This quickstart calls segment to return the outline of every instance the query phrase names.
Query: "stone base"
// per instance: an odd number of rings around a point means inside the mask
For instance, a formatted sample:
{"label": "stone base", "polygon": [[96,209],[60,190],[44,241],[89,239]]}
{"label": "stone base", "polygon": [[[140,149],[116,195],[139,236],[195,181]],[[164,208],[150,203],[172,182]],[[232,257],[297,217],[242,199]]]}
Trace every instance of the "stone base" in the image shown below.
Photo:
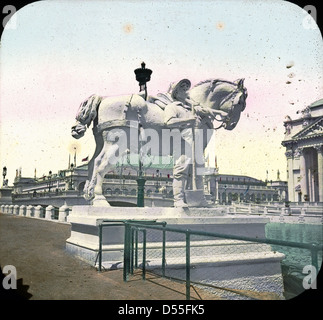
{"label": "stone base", "polygon": [[[265,224],[270,222],[269,217],[242,215],[227,215],[225,207],[203,208],[144,208],[130,207],[126,208],[114,207],[74,206],[68,220],[71,224],[71,236],[66,242],[66,248],[68,252],[94,266],[98,264],[98,253],[99,245],[98,226],[103,219],[107,219],[113,222],[120,222],[120,226],[112,226],[104,227],[102,231],[102,244],[103,252],[102,257],[103,267],[107,269],[115,269],[123,266],[124,227],[120,221],[125,220],[155,220],[159,222],[165,221],[168,227],[196,230],[231,235],[237,235],[258,238],[265,238]],[[235,288],[234,283],[240,277],[246,279],[247,275],[238,273],[242,270],[252,270],[248,277],[259,277],[259,285],[269,282],[265,285],[266,290],[282,296],[282,279],[280,269],[280,261],[284,256],[280,254],[273,254],[269,245],[262,245],[261,249],[254,250],[255,244],[244,245],[240,243],[240,245],[225,243],[236,240],[207,238],[196,238],[197,247],[191,254],[191,259],[194,264],[199,266],[198,270],[192,271],[192,280],[209,281],[214,284],[231,283],[228,287]],[[167,232],[166,241],[166,250],[167,270],[171,272],[178,270],[185,273],[185,236],[179,233]],[[147,268],[154,268],[157,272],[160,267],[161,241],[162,233],[157,230],[148,230],[147,235],[147,258],[150,262]],[[275,280],[272,291],[266,289],[270,289],[271,278],[274,273]],[[268,271],[263,271],[266,265],[271,266]],[[226,272],[229,264],[233,272]],[[217,272],[213,274],[212,270],[216,265]],[[158,261],[154,264],[154,257],[158,256]],[[217,282],[219,271],[222,278]],[[253,286],[244,288],[248,290],[253,290]],[[234,255],[229,253],[234,247]],[[202,274],[207,275],[207,279],[203,278]],[[268,273],[268,280],[264,279]]]}
{"label": "stone base", "polygon": [[196,190],[187,190],[185,191],[185,195],[186,201],[190,208],[191,207],[202,207],[205,203],[206,201],[204,195],[204,190],[200,189]]}
{"label": "stone base", "polygon": [[[269,218],[259,216],[239,215],[227,215],[224,207],[206,208],[150,208],[126,207],[128,208],[114,207],[78,206],[74,206],[66,221],[71,222],[71,235],[66,244],[67,251],[94,265],[97,258],[97,252],[99,248],[99,232],[98,224],[104,219],[108,219],[112,221],[135,220],[154,220],[160,222],[165,221],[168,226],[179,228],[226,234],[246,236],[258,238],[265,238],[265,224],[269,222]],[[103,261],[110,261],[109,254],[114,256],[117,254],[122,261],[124,237],[124,228],[122,224],[121,226],[107,227],[103,227],[102,243],[105,250],[103,257]],[[174,234],[168,238],[168,241],[174,241],[179,237]],[[114,248],[118,244],[120,248]]]}

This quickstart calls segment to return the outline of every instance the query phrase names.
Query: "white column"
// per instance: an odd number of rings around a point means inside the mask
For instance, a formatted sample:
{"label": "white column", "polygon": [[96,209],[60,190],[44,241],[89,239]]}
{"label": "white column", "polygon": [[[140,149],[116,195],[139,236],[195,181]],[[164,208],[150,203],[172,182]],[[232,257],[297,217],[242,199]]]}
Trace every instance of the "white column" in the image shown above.
{"label": "white column", "polygon": [[318,148],[316,148],[317,152],[318,172],[318,178],[319,196],[319,202],[323,202],[323,147],[322,145]]}
{"label": "white column", "polygon": [[218,178],[215,178],[215,185],[214,198],[214,202],[217,203],[218,203],[220,199],[219,198],[219,193],[218,195],[219,191],[219,187]]}
{"label": "white column", "polygon": [[293,151],[291,150],[289,150],[285,152],[285,155],[287,159],[287,174],[288,192],[288,197],[289,201],[297,201],[297,199],[295,199],[295,190],[294,179],[293,174],[294,176],[293,169]]}
{"label": "white column", "polygon": [[299,148],[300,158],[300,180],[302,196],[302,202],[306,201],[305,200],[304,197],[305,195],[309,196],[308,183],[308,178],[306,164],[305,152],[304,148],[300,149]]}
{"label": "white column", "polygon": [[314,149],[311,148],[309,153],[307,155],[307,168],[308,180],[309,200],[311,202],[313,202],[317,201],[316,191],[315,182],[315,172],[314,168],[316,160],[316,159],[313,158],[316,157],[316,153],[315,155]]}

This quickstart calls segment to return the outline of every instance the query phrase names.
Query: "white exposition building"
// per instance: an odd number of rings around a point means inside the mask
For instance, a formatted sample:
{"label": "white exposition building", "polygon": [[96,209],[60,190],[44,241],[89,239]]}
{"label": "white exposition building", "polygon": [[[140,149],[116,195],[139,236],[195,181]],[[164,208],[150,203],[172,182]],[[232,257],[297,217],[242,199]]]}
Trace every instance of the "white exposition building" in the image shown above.
{"label": "white exposition building", "polygon": [[301,116],[293,121],[288,115],[284,124],[286,129],[285,133],[285,137],[282,144],[286,149],[287,167],[288,197],[291,202],[323,202],[323,99],[320,99],[302,110],[297,112]]}
{"label": "white exposition building", "polygon": [[[17,204],[46,205],[49,201],[53,206],[57,201],[57,206],[65,201],[68,205],[85,204],[83,197],[83,190],[87,176],[88,167],[86,163],[72,169],[62,170],[57,174],[53,174],[38,178],[27,178],[23,177],[18,174],[15,180],[12,195],[13,203]],[[247,176],[224,174],[219,174],[217,168],[206,167],[205,171],[204,180],[204,190],[207,198],[211,203],[228,204],[235,202],[260,203],[263,202],[283,202],[287,201],[287,182],[279,180],[279,172],[275,181],[263,181]],[[137,179],[137,172],[136,168],[127,166],[120,166],[106,175],[103,185],[103,192],[109,202],[115,202],[122,206],[132,206],[136,204],[137,188],[136,177]],[[145,196],[146,200],[154,198],[159,199],[158,206],[172,206],[173,193],[172,186],[172,164],[161,166],[153,166],[145,170],[144,175],[146,180],[145,189]]]}

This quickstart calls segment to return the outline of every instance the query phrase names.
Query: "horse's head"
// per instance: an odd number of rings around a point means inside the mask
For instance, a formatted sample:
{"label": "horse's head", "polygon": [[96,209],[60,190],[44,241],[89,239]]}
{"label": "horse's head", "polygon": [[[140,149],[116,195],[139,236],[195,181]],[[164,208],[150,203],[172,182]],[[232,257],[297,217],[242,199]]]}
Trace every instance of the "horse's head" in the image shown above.
{"label": "horse's head", "polygon": [[233,130],[239,121],[241,112],[244,111],[246,104],[247,90],[244,86],[244,79],[240,79],[233,82],[217,79],[211,79],[199,83],[192,88],[189,93],[191,99],[200,104],[201,106],[224,111],[229,113],[223,123],[223,127],[228,130]]}

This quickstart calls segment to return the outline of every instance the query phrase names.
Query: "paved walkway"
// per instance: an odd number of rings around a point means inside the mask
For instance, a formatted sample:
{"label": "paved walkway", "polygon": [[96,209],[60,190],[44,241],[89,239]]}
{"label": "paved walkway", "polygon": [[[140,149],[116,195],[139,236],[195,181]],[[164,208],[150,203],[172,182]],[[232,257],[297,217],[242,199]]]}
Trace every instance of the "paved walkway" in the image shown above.
{"label": "paved walkway", "polygon": [[[122,270],[107,271],[100,273],[93,267],[68,254],[65,249],[65,241],[70,235],[70,225],[56,222],[10,215],[0,214],[0,260],[1,272],[6,265],[16,266],[18,290],[11,290],[10,296],[7,290],[3,290],[3,297],[24,298],[39,300],[185,300],[185,285],[149,274],[146,281],[141,280],[139,273],[126,282],[123,281]],[[207,295],[204,291],[196,291],[192,288],[192,299],[215,299],[216,297]]]}

